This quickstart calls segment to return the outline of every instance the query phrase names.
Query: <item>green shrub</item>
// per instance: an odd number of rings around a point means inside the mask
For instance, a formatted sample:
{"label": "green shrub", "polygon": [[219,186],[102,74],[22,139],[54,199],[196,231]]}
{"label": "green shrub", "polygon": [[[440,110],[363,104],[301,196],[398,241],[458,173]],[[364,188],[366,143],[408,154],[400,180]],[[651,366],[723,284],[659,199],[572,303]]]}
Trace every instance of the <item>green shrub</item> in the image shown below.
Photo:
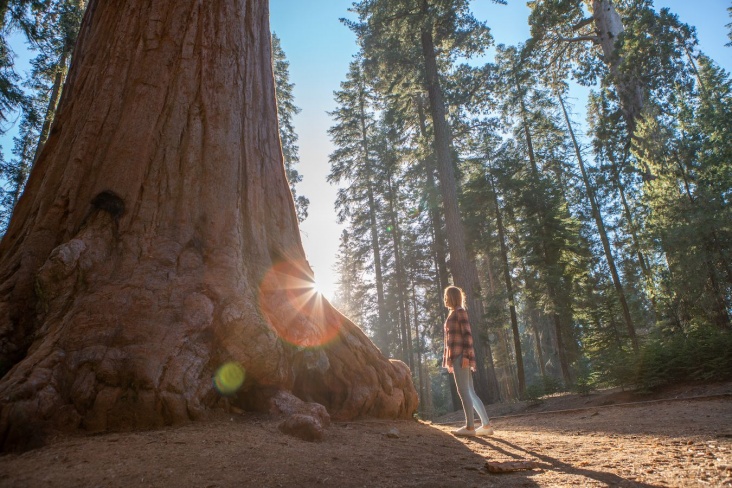
{"label": "green shrub", "polygon": [[549,395],[560,391],[564,391],[563,385],[561,381],[556,378],[552,376],[547,375],[543,375],[541,379],[544,394]]}
{"label": "green shrub", "polygon": [[655,338],[644,345],[635,363],[634,386],[643,389],[651,389],[668,384],[685,381],[719,381],[732,378],[732,333],[708,327],[701,327],[684,334],[679,333],[663,338]]}
{"label": "green shrub", "polygon": [[527,386],[522,399],[526,400],[530,404],[540,404],[543,396],[563,391],[562,383],[556,378],[544,374],[539,381],[531,383]]}
{"label": "green shrub", "polygon": [[524,398],[529,404],[534,405],[541,403],[541,397],[545,395],[543,387],[541,383],[532,383],[525,388]]}

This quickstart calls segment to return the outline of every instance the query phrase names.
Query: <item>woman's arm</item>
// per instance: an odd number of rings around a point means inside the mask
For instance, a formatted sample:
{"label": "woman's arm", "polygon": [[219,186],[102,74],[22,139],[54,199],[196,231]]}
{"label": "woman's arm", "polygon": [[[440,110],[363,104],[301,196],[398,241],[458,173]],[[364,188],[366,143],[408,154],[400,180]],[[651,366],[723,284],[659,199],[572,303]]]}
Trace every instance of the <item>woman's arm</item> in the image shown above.
{"label": "woman's arm", "polygon": [[477,365],[475,358],[474,341],[467,311],[463,309],[458,311],[458,322],[462,340],[462,353],[463,355],[462,368],[469,367],[474,371]]}

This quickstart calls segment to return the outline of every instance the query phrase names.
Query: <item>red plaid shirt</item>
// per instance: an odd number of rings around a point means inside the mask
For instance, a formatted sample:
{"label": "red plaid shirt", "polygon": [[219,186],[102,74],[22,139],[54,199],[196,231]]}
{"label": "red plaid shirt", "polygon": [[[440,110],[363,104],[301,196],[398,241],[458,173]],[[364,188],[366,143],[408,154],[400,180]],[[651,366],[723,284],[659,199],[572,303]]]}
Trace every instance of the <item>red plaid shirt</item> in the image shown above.
{"label": "red plaid shirt", "polygon": [[470,369],[475,369],[477,365],[475,358],[475,353],[471,328],[466,309],[459,308],[451,311],[444,324],[444,343],[445,347],[443,357],[443,367],[447,368],[453,365],[453,359],[460,355],[469,360]]}

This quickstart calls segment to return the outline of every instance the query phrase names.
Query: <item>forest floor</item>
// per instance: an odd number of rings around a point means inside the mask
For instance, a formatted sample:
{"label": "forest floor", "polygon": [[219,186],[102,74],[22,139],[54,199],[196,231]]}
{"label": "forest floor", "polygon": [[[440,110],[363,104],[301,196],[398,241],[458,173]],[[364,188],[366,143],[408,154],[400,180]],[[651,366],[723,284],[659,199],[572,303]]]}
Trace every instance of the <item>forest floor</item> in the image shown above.
{"label": "forest floor", "polygon": [[[370,420],[332,423],[322,442],[308,442],[280,433],[277,420],[260,414],[220,414],[209,420],[161,430],[66,437],[55,439],[47,446],[20,454],[0,456],[0,487],[199,487],[204,488],[254,486],[259,487],[322,486],[345,487],[527,487],[600,486],[681,487],[732,486],[732,382],[707,385],[682,385],[649,395],[607,389],[590,395],[556,395],[535,406],[524,403],[488,405],[496,431],[493,437],[457,438],[449,432],[463,423],[461,410],[431,422]],[[490,472],[486,465],[512,461],[533,469],[497,474]]]}

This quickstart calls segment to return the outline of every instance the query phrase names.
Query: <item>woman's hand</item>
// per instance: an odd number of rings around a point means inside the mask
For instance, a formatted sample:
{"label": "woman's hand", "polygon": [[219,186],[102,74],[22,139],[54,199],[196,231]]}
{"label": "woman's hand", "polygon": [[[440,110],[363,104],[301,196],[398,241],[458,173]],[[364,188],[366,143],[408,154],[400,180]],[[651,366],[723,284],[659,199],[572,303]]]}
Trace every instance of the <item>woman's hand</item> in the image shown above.
{"label": "woman's hand", "polygon": [[447,367],[448,373],[452,374],[454,371],[454,369],[452,365],[448,365]]}

